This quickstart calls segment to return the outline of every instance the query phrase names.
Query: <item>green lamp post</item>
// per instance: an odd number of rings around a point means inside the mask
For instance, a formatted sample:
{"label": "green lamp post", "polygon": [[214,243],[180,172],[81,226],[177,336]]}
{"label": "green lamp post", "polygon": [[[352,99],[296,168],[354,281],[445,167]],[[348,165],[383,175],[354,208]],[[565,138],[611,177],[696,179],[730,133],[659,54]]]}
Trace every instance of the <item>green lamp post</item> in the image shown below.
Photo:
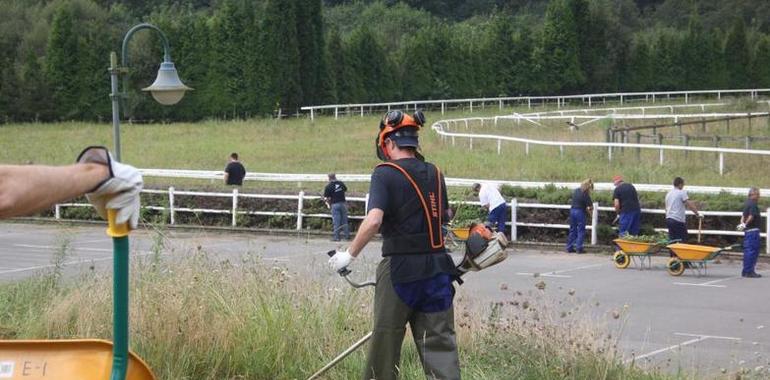
{"label": "green lamp post", "polygon": [[156,31],[161,37],[164,49],[164,58],[161,64],[155,81],[149,86],[141,90],[150,92],[155,100],[162,105],[174,105],[182,99],[186,91],[193,90],[181,82],[170,56],[170,50],[168,40],[164,33],[154,25],[146,23],[142,23],[131,28],[124,37],[122,45],[121,66],[118,65],[116,52],[111,53],[111,65],[109,71],[111,75],[111,91],[114,149],[115,160],[121,162],[120,127],[120,99],[127,96],[127,81],[124,76],[123,93],[119,93],[119,76],[128,73],[128,44],[132,36],[138,31],[144,29],[150,29]]}

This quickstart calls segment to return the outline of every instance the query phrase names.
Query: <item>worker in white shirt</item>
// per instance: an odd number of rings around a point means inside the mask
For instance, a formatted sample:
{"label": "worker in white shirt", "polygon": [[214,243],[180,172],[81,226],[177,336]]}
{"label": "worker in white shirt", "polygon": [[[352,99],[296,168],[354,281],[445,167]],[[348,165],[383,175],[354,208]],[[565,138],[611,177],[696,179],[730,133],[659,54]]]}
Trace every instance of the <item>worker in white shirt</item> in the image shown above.
{"label": "worker in white shirt", "polygon": [[505,200],[497,188],[495,184],[486,183],[482,184],[476,183],[471,186],[475,194],[478,195],[481,205],[488,210],[488,221],[495,227],[498,232],[506,233],[506,212],[507,208]]}

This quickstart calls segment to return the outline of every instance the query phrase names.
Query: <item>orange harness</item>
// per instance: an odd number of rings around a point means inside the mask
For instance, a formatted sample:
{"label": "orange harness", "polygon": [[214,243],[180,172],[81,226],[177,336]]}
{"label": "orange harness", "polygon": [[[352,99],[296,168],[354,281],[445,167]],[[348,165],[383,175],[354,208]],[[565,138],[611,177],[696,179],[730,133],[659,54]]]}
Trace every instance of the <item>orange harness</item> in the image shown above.
{"label": "orange harness", "polygon": [[403,234],[397,237],[385,238],[383,244],[383,255],[433,252],[444,251],[444,240],[441,228],[444,211],[442,192],[441,171],[435,166],[435,177],[431,176],[427,183],[418,185],[413,176],[403,167],[392,162],[387,162],[377,165],[395,168],[404,175],[416,192],[419,203],[416,205],[412,202],[408,202],[399,209],[393,219],[397,226],[409,217],[414,214],[416,207],[420,207],[424,214],[428,231],[415,234]]}

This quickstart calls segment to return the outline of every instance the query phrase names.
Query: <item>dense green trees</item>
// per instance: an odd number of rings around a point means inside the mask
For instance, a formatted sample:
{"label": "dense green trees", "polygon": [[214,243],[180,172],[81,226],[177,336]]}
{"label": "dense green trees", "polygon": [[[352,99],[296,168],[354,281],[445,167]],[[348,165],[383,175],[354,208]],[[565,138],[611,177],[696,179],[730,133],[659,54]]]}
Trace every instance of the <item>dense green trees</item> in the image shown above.
{"label": "dense green trees", "polygon": [[634,91],[756,87],[770,87],[770,27],[766,19],[747,17],[746,9],[770,15],[770,6],[754,0],[741,0],[731,7],[715,0],[694,3],[688,0],[445,0],[429,1],[231,0],[178,2],[173,0],[0,0],[0,122],[18,120],[109,119],[109,77],[107,71],[109,51],[118,51],[124,33],[135,23],[146,21],[159,25],[171,40],[172,56],[184,82],[196,89],[175,107],[161,107],[139,90],[152,82],[162,55],[157,35],[138,33],[130,47],[129,95],[124,116],[136,119],[195,120],[205,118],[236,118],[295,113],[302,105],[512,95],[543,95],[611,91]]}
{"label": "dense green trees", "polygon": [[79,52],[81,45],[78,40],[78,35],[75,29],[75,22],[71,5],[65,3],[57,9],[54,15],[46,51],[45,76],[51,92],[53,112],[58,116],[66,119],[76,117],[81,110],[78,100],[80,87],[84,84],[78,80],[79,64]]}

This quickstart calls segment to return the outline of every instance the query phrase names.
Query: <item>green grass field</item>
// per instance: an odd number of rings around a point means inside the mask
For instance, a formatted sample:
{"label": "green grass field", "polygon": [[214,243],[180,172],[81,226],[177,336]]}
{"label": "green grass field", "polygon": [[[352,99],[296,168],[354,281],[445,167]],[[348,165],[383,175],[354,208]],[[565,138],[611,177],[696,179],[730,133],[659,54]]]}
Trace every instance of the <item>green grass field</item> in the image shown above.
{"label": "green grass field", "polygon": [[[229,152],[238,151],[248,171],[259,172],[311,173],[369,173],[378,162],[374,154],[374,139],[378,123],[377,116],[346,116],[337,120],[326,115],[312,122],[307,118],[275,120],[258,119],[243,121],[206,121],[197,123],[145,124],[122,124],[123,160],[140,168],[222,170]],[[458,139],[453,147],[451,140],[443,141],[428,127],[422,131],[421,143],[424,154],[443,169],[447,176],[486,179],[545,181],[578,181],[588,176],[598,181],[608,181],[615,173],[621,173],[634,183],[669,183],[674,176],[684,176],[690,185],[731,186],[762,185],[757,182],[756,170],[770,165],[770,158],[749,158],[732,155],[726,155],[726,174],[720,178],[717,169],[718,162],[714,154],[665,152],[666,165],[659,166],[657,151],[642,152],[640,160],[630,148],[608,161],[606,150],[601,148],[568,148],[561,157],[558,148],[532,146],[529,155],[525,155],[523,143],[502,143],[502,154],[498,155],[496,141],[474,141],[473,150],[468,150],[468,140]],[[72,162],[83,146],[98,144],[112,146],[112,127],[108,124],[69,122],[52,124],[21,124],[0,126],[0,162],[10,164],[63,164]],[[533,138],[602,141],[606,121],[583,127],[578,135],[568,134],[563,121],[546,123],[544,127],[512,126],[512,121],[497,128],[472,126],[468,131],[485,132]],[[438,112],[427,112],[429,123],[442,119],[476,116],[492,116],[500,113],[496,106],[473,112],[453,111],[443,116]],[[767,136],[768,127],[766,119],[757,119],[752,134]],[[150,179],[148,183],[158,185],[175,184],[201,186],[190,181]],[[746,134],[739,123],[733,123],[730,135]],[[757,148],[767,147],[767,142],[755,143]],[[254,188],[262,188],[265,184],[256,184]],[[287,189],[297,189],[292,183]]]}

